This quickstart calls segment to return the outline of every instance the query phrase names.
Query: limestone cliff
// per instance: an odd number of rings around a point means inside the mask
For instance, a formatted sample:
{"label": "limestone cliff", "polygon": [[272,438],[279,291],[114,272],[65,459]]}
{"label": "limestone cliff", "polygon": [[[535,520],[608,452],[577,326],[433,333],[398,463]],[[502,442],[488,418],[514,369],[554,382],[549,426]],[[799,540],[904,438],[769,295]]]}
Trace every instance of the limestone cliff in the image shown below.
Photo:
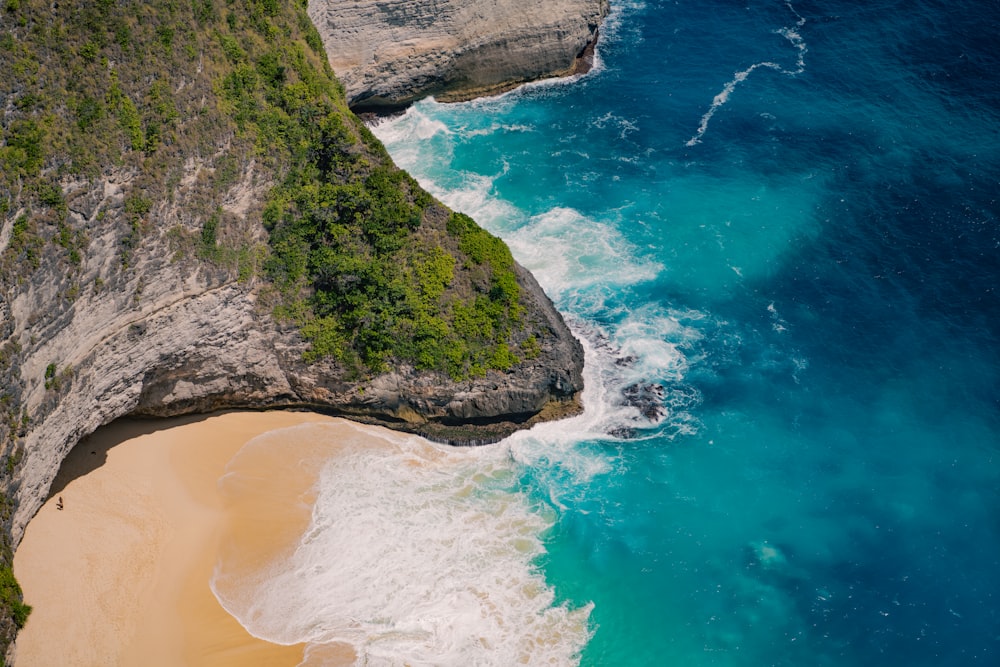
{"label": "limestone cliff", "polygon": [[[63,458],[81,437],[124,415],[164,416],[231,408],[304,407],[465,444],[492,440],[539,420],[573,413],[581,386],[582,349],[531,275],[512,261],[504,244],[447,211],[392,166],[382,147],[347,109],[316,32],[298,1],[253,0],[243,3],[46,2],[23,0],[0,9],[0,337],[0,491],[0,574],[9,575],[10,550],[43,500]],[[5,644],[23,619],[14,582],[0,590],[0,643]],[[458,350],[436,343],[436,335],[456,342],[466,331],[479,338]]]}
{"label": "limestone cliff", "polygon": [[596,40],[599,23],[608,11],[608,0],[548,0],[528,3],[514,0],[309,0],[309,13],[321,35],[332,66],[345,87],[350,105],[357,110],[402,106],[428,95],[450,101],[497,93],[524,82],[571,73],[585,64],[581,60],[588,46]]}

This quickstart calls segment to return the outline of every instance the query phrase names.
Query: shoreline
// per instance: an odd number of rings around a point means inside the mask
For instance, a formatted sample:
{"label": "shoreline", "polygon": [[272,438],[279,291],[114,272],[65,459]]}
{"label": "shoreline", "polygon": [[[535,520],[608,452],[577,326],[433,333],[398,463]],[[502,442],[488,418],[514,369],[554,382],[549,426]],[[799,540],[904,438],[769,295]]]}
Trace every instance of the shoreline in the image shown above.
{"label": "shoreline", "polygon": [[[303,659],[304,645],[281,646],[254,637],[219,604],[209,585],[218,556],[228,514],[217,484],[230,460],[250,439],[269,431],[312,422],[335,424],[348,422],[312,412],[235,412],[160,420],[119,420],[81,441],[64,461],[47,501],[28,525],[14,558],[14,571],[33,610],[16,643],[15,660],[19,667],[98,664],[193,665],[228,667],[239,665],[297,666]],[[339,653],[345,664],[353,664],[354,653],[346,645]]]}

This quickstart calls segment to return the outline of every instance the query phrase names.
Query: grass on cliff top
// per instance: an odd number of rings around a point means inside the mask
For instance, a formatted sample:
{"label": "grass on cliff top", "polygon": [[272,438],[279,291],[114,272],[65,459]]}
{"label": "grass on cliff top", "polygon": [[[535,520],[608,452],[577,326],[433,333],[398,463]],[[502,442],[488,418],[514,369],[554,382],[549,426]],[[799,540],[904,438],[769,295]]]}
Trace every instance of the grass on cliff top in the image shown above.
{"label": "grass on cliff top", "polygon": [[[96,229],[116,228],[120,246],[120,271],[125,272],[153,238],[169,237],[179,259],[213,264],[243,280],[269,280],[275,316],[296,326],[311,345],[305,360],[335,359],[349,375],[360,377],[400,362],[461,378],[510,368],[536,350],[541,331],[529,331],[509,249],[466,217],[449,213],[392,163],[382,146],[349,110],[301,0],[169,0],[157,2],[109,0],[51,3],[40,0],[4,0],[0,16],[0,94],[8,100],[0,126],[0,215],[13,218],[11,239],[0,261],[0,273],[7,285],[28,278],[54,252],[73,285],[66,293],[74,299],[86,272],[89,242]],[[114,169],[130,173],[120,204],[110,205],[85,225],[73,224],[62,185],[68,181],[106,177]],[[263,206],[241,218],[225,210],[226,196],[249,173],[271,188]],[[168,231],[155,216],[161,203],[182,201],[182,219]],[[269,234],[264,246],[252,231],[261,221]],[[99,275],[86,281],[102,285],[112,277]]]}

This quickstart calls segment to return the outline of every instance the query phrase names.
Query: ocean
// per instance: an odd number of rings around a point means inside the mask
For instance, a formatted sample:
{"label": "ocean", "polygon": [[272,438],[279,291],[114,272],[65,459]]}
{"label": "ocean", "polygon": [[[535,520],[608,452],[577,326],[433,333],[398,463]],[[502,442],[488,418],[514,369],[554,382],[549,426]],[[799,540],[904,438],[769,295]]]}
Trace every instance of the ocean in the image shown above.
{"label": "ocean", "polygon": [[585,413],[479,449],[449,450],[399,436],[383,449],[309,457],[317,482],[309,529],[284,569],[256,582],[270,602],[233,611],[250,630],[282,642],[309,641],[315,665],[328,642],[349,641],[363,664],[660,666],[863,665],[1000,665],[1000,79],[1000,1],[617,0],[602,31],[595,70],[570,80],[529,85],[506,95],[455,105],[424,101],[373,128],[397,162],[440,199],[505,239],[550,295],[586,348]]}

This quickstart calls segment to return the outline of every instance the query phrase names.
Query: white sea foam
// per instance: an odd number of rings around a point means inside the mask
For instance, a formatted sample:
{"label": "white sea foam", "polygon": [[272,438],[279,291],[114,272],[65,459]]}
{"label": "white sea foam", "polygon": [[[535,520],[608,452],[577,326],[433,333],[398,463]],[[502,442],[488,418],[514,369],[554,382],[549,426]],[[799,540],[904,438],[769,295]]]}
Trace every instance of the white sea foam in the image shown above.
{"label": "white sea foam", "polygon": [[447,190],[438,188],[431,183],[427,189],[452,209],[472,216],[482,225],[495,233],[500,233],[504,229],[524,219],[523,213],[512,205],[496,197],[493,193],[494,183],[501,174],[481,175],[466,172],[458,175],[462,181],[455,187]]}
{"label": "white sea foam", "polygon": [[614,336],[625,356],[641,360],[645,367],[639,366],[633,370],[639,377],[649,375],[654,368],[656,376],[665,381],[677,381],[682,379],[688,367],[688,361],[679,348],[700,339],[701,335],[697,329],[682,324],[675,315],[649,305],[632,313],[618,326]]}
{"label": "white sea foam", "polygon": [[[632,436],[655,425],[622,395],[633,384],[645,391],[665,391],[662,402],[667,411],[659,432],[690,432],[697,426],[688,409],[698,398],[690,391],[677,388],[688,365],[680,343],[691,333],[673,314],[647,307],[632,312],[621,296],[633,288],[655,280],[665,268],[629,241],[619,229],[622,219],[597,220],[569,207],[556,207],[531,215],[497,196],[495,185],[508,171],[486,174],[451,170],[435,172],[436,165],[448,160],[458,141],[478,130],[458,120],[445,132],[437,132],[434,145],[424,140],[420,130],[451,111],[433,103],[416,104],[405,117],[392,121],[395,127],[380,126],[375,130],[395,158],[419,180],[422,186],[452,208],[469,214],[485,227],[504,238],[518,261],[529,269],[561,310],[586,348],[585,415],[553,427],[538,427],[526,436],[514,436],[515,445],[527,437],[520,461],[558,460],[560,466],[584,477],[604,470],[592,457],[580,459],[573,443],[608,437],[608,433]],[[634,127],[625,119],[609,115],[594,122],[618,128],[625,135]],[[612,212],[616,216],[627,216],[625,210]]]}
{"label": "white sea foam", "polygon": [[241,456],[251,456],[256,447],[283,447],[282,461],[315,477],[310,525],[291,552],[253,573],[222,560],[212,584],[219,601],[253,634],[279,644],[309,643],[306,665],[323,665],[324,648],[338,642],[354,648],[358,665],[572,665],[589,637],[588,621],[591,605],[575,609],[559,604],[532,561],[544,551],[540,537],[554,522],[550,511],[535,506],[518,490],[514,464],[505,445],[473,449],[446,448],[409,436],[388,435],[380,442],[355,445],[341,437],[333,439],[327,426],[314,424],[270,433],[252,441],[232,461],[222,492],[254,481],[241,478]]}
{"label": "white sea foam", "polygon": [[641,32],[635,22],[629,20],[631,16],[646,8],[646,3],[640,0],[619,0],[611,4],[610,11],[602,23],[601,30],[601,38],[606,43],[620,41],[628,41],[633,44],[642,39]]}
{"label": "white sea foam", "polygon": [[570,208],[557,207],[529,219],[504,237],[518,261],[531,270],[544,288],[559,302],[569,299],[575,301],[571,309],[574,313],[581,314],[605,307],[605,297],[619,288],[653,280],[664,269],[660,263],[642,257],[637,248],[632,244],[611,224],[591,219]]}
{"label": "white sea foam", "polygon": [[714,97],[711,105],[701,119],[695,134],[686,142],[686,146],[690,147],[698,144],[707,130],[709,123],[719,108],[728,102],[731,95],[737,86],[744,81],[755,71],[759,69],[771,69],[788,76],[797,76],[806,70],[805,57],[807,50],[807,46],[797,29],[802,27],[806,21],[795,9],[791,2],[785,2],[786,5],[796,18],[795,28],[785,27],[775,30],[775,34],[782,35],[797,51],[796,67],[792,69],[786,68],[777,63],[770,61],[758,62],[743,70],[736,72],[731,80],[725,84],[721,92]]}
{"label": "white sea foam", "polygon": [[[383,143],[396,145],[405,140],[426,140],[438,134],[451,134],[452,130],[442,121],[434,118],[427,114],[415,110],[419,105],[413,105],[405,112],[398,116],[378,118],[370,126]],[[435,104],[432,97],[424,104]]]}
{"label": "white sea foam", "polygon": [[[579,446],[583,442],[601,440],[627,435],[632,438],[675,436],[695,433],[700,425],[692,410],[700,401],[700,394],[682,384],[689,362],[686,350],[701,339],[700,331],[682,321],[692,322],[703,317],[698,311],[666,312],[651,305],[625,315],[621,322],[610,329],[569,319],[585,350],[584,389],[581,399],[585,409],[581,415],[566,420],[538,425],[530,430],[514,434],[506,440],[516,461],[534,469],[556,466],[560,474],[571,478],[552,485],[549,490],[550,498],[556,506],[561,506],[560,495],[590,483],[595,476],[614,472],[609,460]],[[663,402],[665,412],[662,422],[655,425],[634,406],[624,399],[624,390],[629,386],[656,386],[665,387]]]}
{"label": "white sea foam", "polygon": [[507,133],[524,132],[531,132],[535,129],[529,125],[519,124],[503,124],[494,122],[489,127],[473,129],[462,132],[465,136],[473,137],[478,136],[489,136],[501,132]]}
{"label": "white sea foam", "polygon": [[592,125],[599,129],[604,129],[610,126],[615,127],[620,130],[619,134],[619,138],[623,140],[627,139],[628,135],[639,130],[637,121],[627,119],[616,115],[609,111],[604,115],[592,121]]}
{"label": "white sea foam", "polygon": [[617,421],[609,426],[610,432],[637,429],[641,432],[650,428],[648,417],[640,413],[638,408],[620,399],[627,387],[664,387],[662,405],[664,411],[663,418],[655,432],[658,437],[695,433],[698,423],[691,410],[700,400],[700,396],[694,389],[685,387],[683,383],[691,362],[689,357],[702,335],[695,327],[682,323],[701,319],[701,313],[668,311],[650,303],[627,314],[611,332],[608,351],[613,354],[612,364],[603,359],[605,382],[613,396],[618,396],[619,409],[614,415]]}
{"label": "white sea foam", "polygon": [[[397,146],[393,156],[397,164],[404,167],[419,159],[423,149],[422,144],[438,136],[446,136],[452,133],[445,123],[426,114],[415,111],[413,107],[400,117],[381,119],[375,122],[371,127],[372,131],[377,134],[384,144]],[[427,102],[432,104],[433,100]]]}

